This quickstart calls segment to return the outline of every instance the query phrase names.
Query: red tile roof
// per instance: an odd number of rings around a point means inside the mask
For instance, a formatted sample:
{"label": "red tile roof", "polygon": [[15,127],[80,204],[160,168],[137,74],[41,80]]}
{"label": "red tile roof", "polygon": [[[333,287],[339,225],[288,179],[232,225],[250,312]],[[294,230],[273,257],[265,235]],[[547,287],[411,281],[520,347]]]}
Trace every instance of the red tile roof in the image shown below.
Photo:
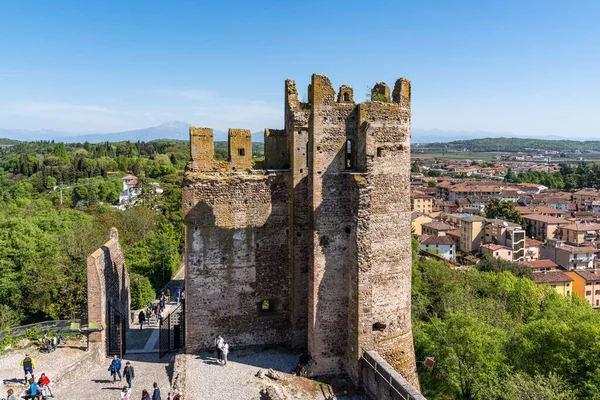
{"label": "red tile roof", "polygon": [[531,267],[532,268],[558,268],[558,265],[551,260],[547,259],[541,259],[543,260],[538,260],[526,261],[525,263]]}
{"label": "red tile roof", "polygon": [[548,271],[546,272],[536,272],[533,274],[534,282],[537,283],[545,283],[566,282],[570,282],[574,280],[561,271]]}

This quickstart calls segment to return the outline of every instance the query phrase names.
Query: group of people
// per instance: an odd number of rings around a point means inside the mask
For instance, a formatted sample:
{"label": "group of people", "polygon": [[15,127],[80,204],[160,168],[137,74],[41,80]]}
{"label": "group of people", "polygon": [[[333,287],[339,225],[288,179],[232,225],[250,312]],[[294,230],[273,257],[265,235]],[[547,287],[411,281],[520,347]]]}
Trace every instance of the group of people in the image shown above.
{"label": "group of people", "polygon": [[215,343],[214,341],[215,348],[217,355],[218,362],[223,365],[223,366],[227,364],[227,359],[229,351],[229,345],[228,341],[224,340],[222,336],[220,335],[215,338]]}
{"label": "group of people", "polygon": [[[35,360],[31,357],[29,353],[26,353],[20,364],[24,372],[24,380],[26,385],[29,384],[22,398],[27,399],[44,400],[49,396],[54,397],[51,386],[51,379],[43,372],[38,380],[35,379],[34,371],[36,367]],[[14,391],[13,389],[9,389],[7,393],[7,400],[15,400]]]}
{"label": "group of people", "polygon": [[[142,390],[142,400],[161,400],[161,393],[157,383],[155,381],[153,384],[153,392],[152,397],[146,388]],[[121,400],[131,400],[131,394],[132,390],[126,386],[123,386],[121,393]]]}
{"label": "group of people", "polygon": [[[135,377],[135,372],[134,368],[129,361],[126,362],[123,371],[123,375],[121,376],[122,361],[119,357],[115,355],[112,360],[108,370],[109,370],[114,382],[116,382],[118,376],[120,382],[123,376],[127,382],[127,386],[123,386],[120,399],[124,400],[131,400],[132,384]],[[142,392],[142,400],[161,400],[161,393],[157,383],[153,382],[153,392],[151,397],[149,393],[145,388]]]}
{"label": "group of people", "polygon": [[[164,317],[165,307],[167,303],[171,302],[171,293],[170,289],[166,289],[166,291],[161,291],[157,302],[148,301],[147,305],[145,309],[140,311],[138,315],[138,321],[140,326],[140,330],[142,330],[145,323],[150,324],[151,317],[154,316],[155,319],[160,322]],[[177,305],[185,302],[185,292],[178,288],[176,295]]]}

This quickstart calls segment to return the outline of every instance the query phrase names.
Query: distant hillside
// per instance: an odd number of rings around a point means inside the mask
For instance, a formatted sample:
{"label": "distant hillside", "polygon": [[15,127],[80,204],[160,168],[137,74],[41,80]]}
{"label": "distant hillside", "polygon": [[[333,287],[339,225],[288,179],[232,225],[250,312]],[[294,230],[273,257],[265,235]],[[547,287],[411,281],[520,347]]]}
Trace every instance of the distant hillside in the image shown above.
{"label": "distant hillside", "polygon": [[581,152],[600,151],[600,141],[551,140],[526,138],[504,137],[498,138],[486,138],[466,140],[459,140],[445,143],[441,142],[422,144],[413,149],[437,149],[478,152],[493,152],[497,151],[504,152],[528,152],[545,151],[574,152],[578,151]]}
{"label": "distant hillside", "polygon": [[[130,141],[133,142],[142,141],[147,142],[158,139],[177,140],[188,141],[190,124],[185,122],[177,121],[172,121],[157,126],[122,132],[85,134],[69,132],[61,132],[48,129],[36,130],[10,129],[0,128],[0,138],[15,139],[23,141],[51,141],[69,143],[82,143],[87,142],[92,143]],[[227,141],[227,132],[216,130],[214,132],[214,141]],[[252,138],[253,142],[263,142],[265,135],[261,132],[252,133]]]}
{"label": "distant hillside", "polygon": [[0,146],[9,146],[14,145],[19,143],[19,141],[17,140],[4,138],[0,138]]}

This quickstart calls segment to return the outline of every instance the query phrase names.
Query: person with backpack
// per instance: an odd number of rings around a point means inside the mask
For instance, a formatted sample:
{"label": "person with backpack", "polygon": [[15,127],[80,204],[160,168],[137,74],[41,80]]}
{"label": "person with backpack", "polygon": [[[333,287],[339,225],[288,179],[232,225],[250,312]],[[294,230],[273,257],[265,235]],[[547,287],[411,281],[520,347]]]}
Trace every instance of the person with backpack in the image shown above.
{"label": "person with backpack", "polygon": [[128,384],[129,388],[133,387],[132,386],[132,381],[135,377],[134,369],[130,362],[128,361],[123,371],[123,375],[125,378]]}
{"label": "person with backpack", "polygon": [[116,382],[116,380],[117,374],[120,382],[122,379],[121,374],[120,370],[121,370],[122,365],[121,361],[117,355],[114,355],[113,359],[109,367],[109,370],[113,378],[113,382]]}
{"label": "person with backpack", "polygon": [[145,322],[145,314],[143,310],[141,310],[138,316],[138,320],[140,325],[140,330],[142,330]]}
{"label": "person with backpack", "polygon": [[142,400],[151,400],[151,398],[148,391],[145,388],[142,392]]}
{"label": "person with backpack", "polygon": [[157,382],[154,382],[153,385],[153,392],[152,399],[150,400],[161,400],[161,393],[159,388]]}
{"label": "person with backpack", "polygon": [[25,379],[25,383],[28,383],[27,376],[29,374],[31,375],[31,379],[35,380],[34,374],[34,370],[36,367],[35,361],[30,357],[29,353],[25,353],[25,358],[21,361],[20,365],[23,367]]}

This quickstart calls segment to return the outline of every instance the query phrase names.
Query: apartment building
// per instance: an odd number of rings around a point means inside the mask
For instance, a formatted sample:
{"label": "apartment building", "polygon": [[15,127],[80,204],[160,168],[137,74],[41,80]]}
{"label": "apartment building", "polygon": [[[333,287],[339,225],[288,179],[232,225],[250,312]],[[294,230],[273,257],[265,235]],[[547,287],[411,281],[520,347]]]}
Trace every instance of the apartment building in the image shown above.
{"label": "apartment building", "polygon": [[525,242],[525,261],[539,260],[540,256],[540,251],[542,244],[543,243],[539,241],[534,239],[526,239]]}
{"label": "apartment building", "polygon": [[484,224],[484,244],[491,243],[507,247],[511,249],[511,261],[525,261],[525,241],[526,237],[525,232],[520,225],[499,219],[485,219]]}
{"label": "apartment building", "polygon": [[448,221],[458,224],[461,236],[460,239],[459,250],[466,253],[471,253],[479,250],[480,245],[484,243],[484,224],[485,218],[479,216],[468,214],[452,214],[448,216]]}
{"label": "apartment building", "polygon": [[597,241],[600,234],[600,223],[580,222],[569,221],[567,225],[558,226],[557,238],[566,242],[576,244],[582,244],[589,242]]}
{"label": "apartment building", "polygon": [[552,270],[554,271],[533,272],[534,283],[542,285],[547,285],[563,296],[570,296],[573,290],[572,285],[573,279],[564,272],[559,270]]}
{"label": "apartment building", "polygon": [[595,264],[596,254],[599,250],[596,248],[587,246],[585,247],[579,247],[566,244],[565,242],[557,239],[549,239],[541,246],[540,257],[542,259],[549,259],[553,261],[561,267],[569,271],[574,270],[593,269]]}
{"label": "apartment building", "polygon": [[542,240],[555,238],[558,231],[558,227],[569,223],[565,220],[547,215],[535,214],[522,216],[527,225],[527,234],[536,238],[541,238]]}
{"label": "apartment building", "polygon": [[410,196],[411,202],[411,211],[420,212],[424,214],[428,214],[432,212],[433,204],[433,197],[418,191],[413,191]]}

